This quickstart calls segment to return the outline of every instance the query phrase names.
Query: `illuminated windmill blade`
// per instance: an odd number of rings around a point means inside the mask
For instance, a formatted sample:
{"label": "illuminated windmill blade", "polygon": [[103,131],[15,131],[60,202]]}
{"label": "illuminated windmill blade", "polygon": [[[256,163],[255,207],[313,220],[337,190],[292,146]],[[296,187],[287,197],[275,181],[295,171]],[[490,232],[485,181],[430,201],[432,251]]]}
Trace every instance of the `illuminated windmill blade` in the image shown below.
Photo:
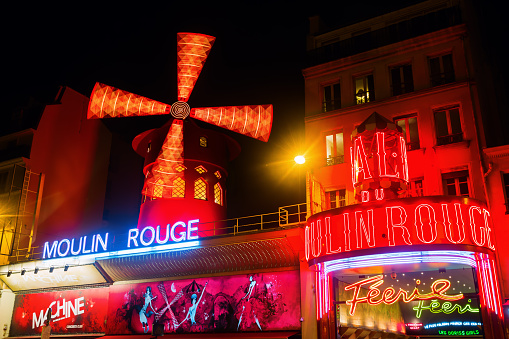
{"label": "illuminated windmill blade", "polygon": [[191,109],[190,116],[199,120],[227,129],[256,139],[267,142],[271,131],[273,115],[273,109],[272,105],[254,105],[252,106],[232,106],[222,107],[200,108],[195,108]]}
{"label": "illuminated windmill blade", "polygon": [[166,137],[160,152],[155,162],[153,163],[145,180],[143,191],[143,195],[154,198],[165,198],[184,197],[185,183],[183,176],[184,163],[183,152],[183,121],[178,119],[174,119]]}
{"label": "illuminated windmill blade", "polygon": [[87,116],[89,118],[100,118],[123,117],[135,116],[160,115],[169,113],[170,106],[166,104],[150,99],[100,83],[96,83],[90,98]]}
{"label": "illuminated windmill blade", "polygon": [[178,33],[178,50],[177,54],[178,58],[178,100],[180,101],[187,102],[198,78],[212,46],[215,40],[215,37],[194,33]]}

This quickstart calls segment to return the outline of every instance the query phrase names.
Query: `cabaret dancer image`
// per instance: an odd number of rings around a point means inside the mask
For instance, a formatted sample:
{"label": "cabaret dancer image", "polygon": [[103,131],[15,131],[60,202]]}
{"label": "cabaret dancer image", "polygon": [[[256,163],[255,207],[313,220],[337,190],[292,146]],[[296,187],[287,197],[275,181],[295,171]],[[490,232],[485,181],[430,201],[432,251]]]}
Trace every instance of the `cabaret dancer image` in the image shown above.
{"label": "cabaret dancer image", "polygon": [[249,319],[247,326],[254,321],[257,325],[261,332],[262,329],[258,319],[255,313],[255,306],[254,304],[256,300],[252,295],[255,287],[257,283],[251,275],[249,278],[250,282],[245,295],[241,299],[239,303],[242,307],[242,311],[240,313],[239,322],[237,328],[237,332],[241,325],[244,316],[246,316],[244,320]]}
{"label": "cabaret dancer image", "polygon": [[[148,317],[152,315],[156,312],[152,305],[152,301],[157,297],[153,297],[150,286],[147,286],[146,291],[143,296],[144,296],[144,303],[143,307],[139,310],[139,315],[140,321],[143,327],[144,333],[148,333],[149,331]],[[147,310],[150,306],[151,310]]]}
{"label": "cabaret dancer image", "polygon": [[206,288],[208,282],[206,282],[204,287],[198,300],[197,299],[198,297],[194,292],[191,297],[192,302],[192,306],[189,308],[188,312],[183,320],[177,327],[178,327],[187,320],[191,320],[191,326],[196,325],[195,317],[196,317],[197,308],[202,298]]}

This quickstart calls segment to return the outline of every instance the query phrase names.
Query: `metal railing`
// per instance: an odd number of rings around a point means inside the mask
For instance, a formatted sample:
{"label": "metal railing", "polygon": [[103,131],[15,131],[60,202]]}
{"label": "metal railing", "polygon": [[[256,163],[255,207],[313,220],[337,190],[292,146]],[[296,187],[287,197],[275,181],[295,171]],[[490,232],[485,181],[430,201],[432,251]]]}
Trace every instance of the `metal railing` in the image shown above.
{"label": "metal railing", "polygon": [[209,222],[204,222],[196,224],[200,230],[198,234],[200,238],[221,235],[234,235],[281,229],[295,227],[305,223],[307,210],[305,202],[300,204],[280,207],[278,212],[228,219],[224,220]]}
{"label": "metal railing", "polygon": [[443,136],[438,136],[437,139],[437,146],[445,145],[463,141],[463,133],[456,133],[458,134],[454,134]]}

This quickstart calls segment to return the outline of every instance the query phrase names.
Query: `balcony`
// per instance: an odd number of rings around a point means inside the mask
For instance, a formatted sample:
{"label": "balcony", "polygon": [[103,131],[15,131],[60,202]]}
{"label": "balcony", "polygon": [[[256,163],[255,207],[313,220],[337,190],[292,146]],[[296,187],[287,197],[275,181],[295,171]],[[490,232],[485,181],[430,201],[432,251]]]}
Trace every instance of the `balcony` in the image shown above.
{"label": "balcony", "polygon": [[456,133],[458,134],[454,134],[443,136],[438,136],[437,139],[437,146],[447,145],[450,144],[457,143],[463,141],[463,133]]}

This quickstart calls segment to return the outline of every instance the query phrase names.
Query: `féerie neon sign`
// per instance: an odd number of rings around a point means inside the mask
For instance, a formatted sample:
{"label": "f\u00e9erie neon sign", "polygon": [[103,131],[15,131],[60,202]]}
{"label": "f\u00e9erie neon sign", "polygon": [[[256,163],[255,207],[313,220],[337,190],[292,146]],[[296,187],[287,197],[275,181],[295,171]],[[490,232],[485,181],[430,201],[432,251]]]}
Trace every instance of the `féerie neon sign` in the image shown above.
{"label": "f\u00e9erie neon sign", "polygon": [[[469,303],[463,306],[457,304],[453,304],[447,300],[441,304],[438,300],[432,300],[429,305],[424,305],[424,300],[419,300],[419,304],[412,309],[416,311],[416,317],[419,318],[421,317],[423,311],[427,310],[432,313],[437,314],[439,313],[450,314],[456,311],[460,314],[463,314],[467,312],[475,313],[479,313],[479,308],[472,308]],[[471,298],[467,301],[471,303]]]}
{"label": "f\u00e9erie neon sign", "polygon": [[309,217],[305,231],[305,247],[307,260],[340,253],[364,249],[386,247],[440,244],[453,245],[469,245],[495,250],[494,244],[492,240],[492,223],[489,212],[484,206],[482,202],[458,197],[433,196],[418,198],[397,199],[353,205],[318,213]]}
{"label": "f\u00e9erie neon sign", "polygon": [[[382,292],[378,287],[384,283],[383,275],[378,275],[349,285],[344,288],[346,291],[353,290],[353,295],[352,299],[346,301],[346,304],[350,306],[350,315],[354,315],[358,303],[366,303],[370,305],[378,305],[382,303],[390,305],[400,301],[407,303],[412,301],[419,300],[442,299],[440,300],[453,301],[458,300],[463,298],[463,294],[449,295],[445,294],[451,285],[450,280],[442,279],[435,280],[431,286],[431,292],[425,294],[421,294],[416,286],[412,292],[407,291],[400,288],[398,292],[392,287],[388,287]],[[361,288],[370,283],[366,296],[360,296]]]}

